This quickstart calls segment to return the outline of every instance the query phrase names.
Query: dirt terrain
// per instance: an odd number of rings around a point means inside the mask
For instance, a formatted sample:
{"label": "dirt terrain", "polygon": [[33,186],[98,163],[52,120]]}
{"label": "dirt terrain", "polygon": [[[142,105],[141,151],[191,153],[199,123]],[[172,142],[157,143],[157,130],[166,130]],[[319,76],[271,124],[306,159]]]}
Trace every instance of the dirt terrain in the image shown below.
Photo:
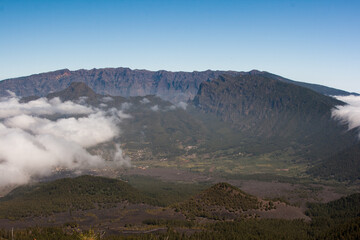
{"label": "dirt terrain", "polygon": [[261,198],[267,198],[271,199],[278,198],[283,198],[293,204],[304,206],[306,202],[327,202],[338,199],[346,194],[338,192],[334,187],[317,184],[308,185],[287,183],[283,182],[272,181],[268,182],[255,180],[232,180],[210,175],[203,175],[199,173],[184,170],[168,168],[149,168],[145,169],[135,168],[119,171],[118,174],[123,175],[143,175],[158,178],[164,181],[176,181],[193,183],[198,182],[207,182],[212,183],[227,182],[239,188],[248,193]]}

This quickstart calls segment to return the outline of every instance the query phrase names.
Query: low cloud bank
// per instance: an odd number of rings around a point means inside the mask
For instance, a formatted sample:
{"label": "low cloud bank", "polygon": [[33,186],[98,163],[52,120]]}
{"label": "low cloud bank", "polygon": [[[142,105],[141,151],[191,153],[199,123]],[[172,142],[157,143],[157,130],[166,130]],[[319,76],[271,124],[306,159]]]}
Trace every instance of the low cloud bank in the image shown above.
{"label": "low cloud bank", "polygon": [[[332,110],[332,117],[337,120],[344,124],[348,125],[349,130],[357,128],[360,128],[360,96],[356,96],[350,95],[352,96],[334,96],[339,100],[344,102],[348,104],[347,105],[341,106],[335,106],[337,107]],[[359,133],[359,137],[360,139],[360,135]]]}
{"label": "low cloud bank", "polygon": [[[85,170],[105,166],[107,162],[101,157],[96,155],[92,155],[85,149],[111,140],[120,134],[119,125],[122,119],[131,117],[120,110],[116,109],[104,110],[97,109],[69,101],[63,102],[58,98],[50,99],[42,98],[26,103],[21,103],[17,97],[13,97],[1,99],[0,104],[0,187],[10,184],[23,184],[28,182],[34,177],[40,177],[50,175],[53,170],[58,167],[73,170]],[[113,164],[130,166],[130,159],[124,155],[119,145],[116,145],[116,150],[113,157]],[[77,115],[81,117],[61,117],[60,116]]]}

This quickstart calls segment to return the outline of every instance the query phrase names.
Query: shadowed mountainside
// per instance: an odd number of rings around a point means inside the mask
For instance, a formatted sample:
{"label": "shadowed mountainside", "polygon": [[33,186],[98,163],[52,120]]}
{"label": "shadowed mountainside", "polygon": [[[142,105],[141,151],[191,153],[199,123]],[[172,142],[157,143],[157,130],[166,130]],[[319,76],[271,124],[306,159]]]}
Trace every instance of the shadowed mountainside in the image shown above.
{"label": "shadowed mountainside", "polygon": [[318,164],[313,167],[309,169],[308,173],[316,177],[320,177],[330,179],[335,179],[339,181],[355,181],[360,179],[360,145],[359,143],[348,148],[325,159]]}

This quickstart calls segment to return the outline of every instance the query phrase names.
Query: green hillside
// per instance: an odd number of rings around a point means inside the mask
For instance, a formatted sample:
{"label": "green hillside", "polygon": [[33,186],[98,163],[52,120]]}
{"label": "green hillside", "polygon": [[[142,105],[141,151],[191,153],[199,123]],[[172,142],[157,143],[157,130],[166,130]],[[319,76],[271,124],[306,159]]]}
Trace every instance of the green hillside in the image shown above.
{"label": "green hillside", "polygon": [[263,207],[261,201],[255,197],[246,193],[235,187],[227,183],[219,183],[203,191],[198,195],[193,197],[187,201],[186,201],[175,206],[176,210],[181,212],[190,218],[195,217],[218,218],[221,213],[227,212],[241,212],[252,209],[258,209]]}
{"label": "green hillside", "polygon": [[35,185],[19,187],[15,189],[6,196],[0,199],[0,218],[19,218],[23,217],[48,215],[54,213],[72,210],[85,210],[94,208],[98,206],[103,207],[111,207],[115,203],[126,201],[132,203],[151,202],[150,199],[128,184],[120,180],[91,176],[82,176],[74,178],[67,178],[56,180],[52,182],[36,184]]}
{"label": "green hillside", "polygon": [[360,193],[356,193],[339,199],[328,203],[309,203],[308,206],[307,215],[313,218],[319,218],[317,217],[325,218],[329,218],[334,220],[343,221],[353,218],[360,218]]}
{"label": "green hillside", "polygon": [[309,169],[309,173],[314,176],[329,179],[334,179],[340,181],[355,181],[360,179],[360,143],[353,146],[331,156],[331,157],[324,159],[319,163],[313,167]]}

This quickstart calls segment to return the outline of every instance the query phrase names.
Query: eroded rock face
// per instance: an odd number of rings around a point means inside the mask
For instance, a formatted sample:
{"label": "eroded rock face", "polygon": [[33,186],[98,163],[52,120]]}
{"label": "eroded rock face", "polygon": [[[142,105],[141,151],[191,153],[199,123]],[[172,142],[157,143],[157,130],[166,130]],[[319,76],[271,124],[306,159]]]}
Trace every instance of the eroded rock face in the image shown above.
{"label": "eroded rock face", "polygon": [[235,72],[214,71],[194,72],[177,72],[159,71],[155,72],[144,70],[133,70],[126,68],[107,68],[105,69],[99,69],[71,71],[67,69],[12,79],[8,79],[0,82],[0,96],[8,96],[7,89],[22,97],[31,96],[45,96],[49,93],[62,90],[66,88],[73,82],[84,82],[98,94],[129,97],[130,96],[135,96],[156,95],[166,100],[174,102],[186,101],[193,98],[196,94],[202,81],[208,81],[216,78],[220,75],[226,73],[235,76]]}

